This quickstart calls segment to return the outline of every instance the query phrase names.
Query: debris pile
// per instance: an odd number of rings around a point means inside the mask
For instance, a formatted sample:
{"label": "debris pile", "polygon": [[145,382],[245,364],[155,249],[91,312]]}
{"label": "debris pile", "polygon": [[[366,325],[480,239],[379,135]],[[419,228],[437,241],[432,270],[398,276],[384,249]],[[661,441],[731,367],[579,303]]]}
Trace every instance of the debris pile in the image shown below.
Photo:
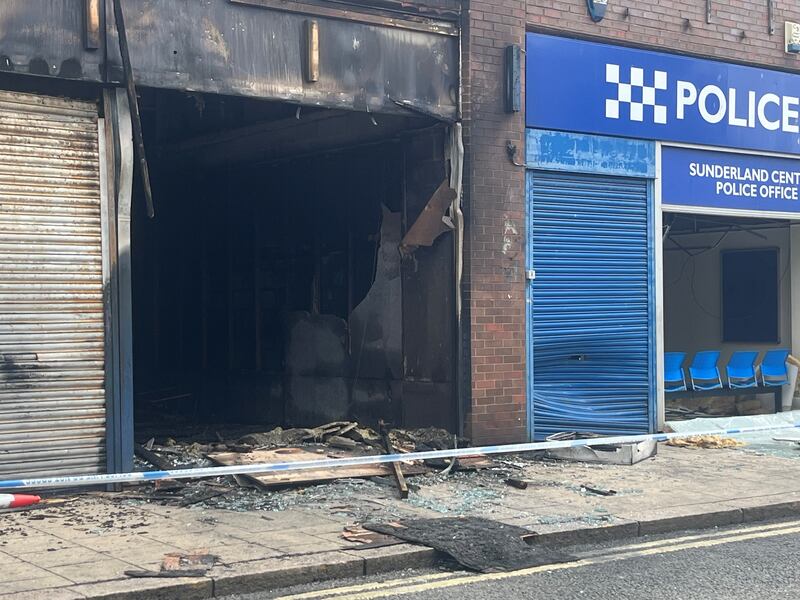
{"label": "debris pile", "polygon": [[479,517],[410,519],[385,523],[364,523],[364,529],[399,538],[405,541],[430,547],[448,555],[465,567],[482,573],[495,573],[573,561],[574,557],[559,551],[526,543],[527,538],[535,537],[535,533],[523,528]]}
{"label": "debris pile", "polygon": [[162,560],[159,571],[145,570],[126,570],[125,574],[130,577],[141,578],[168,578],[191,577],[204,577],[210,569],[212,569],[218,560],[217,556],[209,553],[208,549],[198,549],[187,553],[178,552],[165,554]]}
{"label": "debris pile", "polygon": [[714,435],[707,435],[703,436],[694,436],[686,438],[672,439],[667,442],[667,445],[676,447],[693,448],[714,449],[737,448],[747,445],[744,442],[730,438]]}
{"label": "debris pile", "polygon": [[[445,430],[433,428],[409,430],[389,429],[381,422],[379,432],[352,422],[333,422],[313,428],[276,428],[263,432],[250,432],[227,439],[215,431],[215,441],[201,442],[195,440],[180,442],[171,438],[151,439],[134,447],[144,469],[155,468],[168,471],[176,468],[302,462],[324,459],[335,459],[391,453],[398,454],[469,446],[469,440],[457,438]],[[473,470],[491,467],[494,463],[483,456],[455,460],[409,461],[401,463],[346,466],[333,469],[308,469],[199,480],[159,481],[155,487],[143,487],[126,497],[136,500],[153,500],[182,507],[199,504],[210,506],[228,503],[242,504],[250,508],[272,507],[274,502],[240,493],[243,489],[264,491],[303,487],[339,481],[354,481],[366,479],[383,486],[395,486],[401,498],[406,498],[415,485],[406,483],[405,476],[434,474],[440,472],[446,475],[455,470]]]}

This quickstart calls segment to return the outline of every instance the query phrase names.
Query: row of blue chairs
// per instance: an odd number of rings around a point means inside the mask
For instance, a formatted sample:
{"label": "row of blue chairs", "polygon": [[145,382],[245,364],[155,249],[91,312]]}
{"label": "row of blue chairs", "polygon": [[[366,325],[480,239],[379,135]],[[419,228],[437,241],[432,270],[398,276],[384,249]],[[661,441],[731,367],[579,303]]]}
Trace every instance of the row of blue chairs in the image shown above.
{"label": "row of blue chairs", "polygon": [[[786,363],[790,351],[783,349],[766,351],[758,369],[756,365],[759,351],[738,351],[733,353],[725,368],[727,379],[727,387],[734,389],[757,387],[760,385],[777,387],[789,384],[789,379]],[[703,351],[697,353],[688,369],[688,379],[682,365],[688,355],[684,352],[665,352],[665,391],[672,392],[695,390],[712,390],[725,388],[718,363],[720,356],[720,351]]]}

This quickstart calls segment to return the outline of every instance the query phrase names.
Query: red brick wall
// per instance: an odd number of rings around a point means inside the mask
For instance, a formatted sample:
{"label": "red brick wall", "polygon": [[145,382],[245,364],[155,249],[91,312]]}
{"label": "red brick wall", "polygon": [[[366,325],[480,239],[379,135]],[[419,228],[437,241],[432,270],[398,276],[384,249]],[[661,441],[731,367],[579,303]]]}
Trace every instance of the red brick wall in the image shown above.
{"label": "red brick wall", "polygon": [[607,38],[611,41],[718,58],[729,61],[775,66],[783,69],[800,70],[800,57],[784,54],[784,21],[800,22],[800,3],[783,0],[776,0],[773,22],[775,30],[771,37],[768,32],[767,0],[711,0],[711,24],[706,23],[706,0],[669,0],[631,1],[610,0],[605,19],[596,25],[589,18],[585,0],[528,0],[527,5],[527,22],[530,29],[551,30],[555,33],[571,32],[582,37]]}
{"label": "red brick wall", "polygon": [[520,0],[483,0],[470,2],[469,12],[465,15],[463,80],[463,111],[466,154],[465,176],[466,256],[464,285],[467,331],[471,330],[470,350],[471,372],[471,398],[466,430],[476,443],[523,441],[526,436],[525,378],[524,169],[514,166],[506,156],[506,143],[510,141],[523,149],[524,123],[522,114],[511,115],[505,112],[503,68],[505,47],[511,44],[524,44],[525,20],[525,2]]}
{"label": "red brick wall", "polygon": [[611,1],[605,20],[596,24],[589,18],[585,0],[484,0],[468,2],[469,10],[464,14],[463,111],[467,157],[465,176],[465,210],[468,228],[464,287],[466,335],[469,339],[467,363],[471,362],[466,430],[477,443],[518,441],[526,438],[524,229],[524,170],[511,164],[504,149],[509,140],[520,148],[519,161],[523,160],[524,114],[508,115],[503,104],[503,52],[508,44],[524,44],[524,29],[584,37],[791,70],[800,70],[800,58],[783,53],[784,20],[800,22],[800,3],[775,0],[774,35],[768,35],[767,0],[712,0],[711,24],[706,23],[706,0]]}

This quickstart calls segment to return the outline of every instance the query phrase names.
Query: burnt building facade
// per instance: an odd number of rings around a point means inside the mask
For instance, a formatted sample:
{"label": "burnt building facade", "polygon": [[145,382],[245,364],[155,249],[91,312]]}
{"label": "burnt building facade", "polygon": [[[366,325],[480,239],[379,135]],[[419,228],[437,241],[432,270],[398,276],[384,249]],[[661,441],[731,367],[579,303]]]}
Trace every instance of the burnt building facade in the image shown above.
{"label": "burnt building facade", "polygon": [[[670,126],[669,82],[706,70],[715,77],[770,79],[798,70],[785,36],[800,12],[773,1],[603,3],[500,0],[212,0],[196,4],[175,0],[8,0],[0,14],[0,417],[0,477],[130,470],[134,438],[158,427],[183,433],[221,423],[304,426],[340,419],[447,428],[481,442],[518,442],[569,429],[619,433],[657,430],[664,420],[664,353],[685,342],[669,321],[696,289],[667,239],[790,224],[794,209],[713,207],[719,218],[758,217],[759,223],[700,224],[684,198],[660,205],[668,187],[661,173],[663,147],[749,151],[792,159],[796,151],[776,137],[793,129],[793,95],[765,96],[763,138],[747,142],[737,128],[749,109],[715,120],[724,91],[703,92],[713,131],[698,140]],[[800,343],[800,318],[791,319],[792,266],[780,268],[777,346]],[[789,257],[800,247],[789,228],[769,242]],[[637,60],[659,72],[675,59],[676,74],[639,76]],[[601,74],[585,69],[607,54],[620,60]],[[708,332],[710,346],[724,341],[711,324],[683,327]],[[678,281],[672,308],[664,281]],[[741,100],[760,90],[731,87]],[[720,299],[710,296],[695,303],[706,309]],[[786,120],[775,129],[774,105]]]}
{"label": "burnt building facade", "polygon": [[459,113],[461,5],[454,0],[358,2],[233,0],[187,3],[180,0],[41,0],[5,3],[0,18],[0,143],[4,166],[0,170],[0,477],[124,471],[132,468],[134,438],[153,427],[183,435],[219,422],[302,426],[343,419],[459,429],[457,259],[463,234],[460,199],[463,148]]}

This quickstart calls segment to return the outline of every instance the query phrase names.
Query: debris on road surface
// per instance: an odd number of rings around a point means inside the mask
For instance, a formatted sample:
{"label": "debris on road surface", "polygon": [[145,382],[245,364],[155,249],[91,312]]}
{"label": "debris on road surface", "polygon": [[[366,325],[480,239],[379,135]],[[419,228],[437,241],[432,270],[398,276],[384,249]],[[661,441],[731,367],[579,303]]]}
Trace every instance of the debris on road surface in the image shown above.
{"label": "debris on road surface", "polygon": [[363,526],[372,531],[395,536],[406,541],[427,546],[447,554],[463,566],[482,573],[505,572],[533,567],[573,561],[574,557],[565,553],[540,546],[531,546],[523,540],[533,534],[529,530],[487,519],[475,517],[463,518],[409,519],[386,523],[368,523]]}
{"label": "debris on road surface", "polygon": [[404,541],[396,537],[368,530],[358,525],[344,527],[342,534],[342,538],[350,542],[357,544],[353,549],[360,550],[370,549],[402,544]]}
{"label": "debris on road surface", "polygon": [[523,490],[528,488],[528,484],[526,481],[519,479],[514,478],[510,478],[505,480],[506,484],[517,489]]}
{"label": "debris on road surface", "polygon": [[771,439],[778,442],[786,442],[795,444],[800,445],[800,437],[778,436],[776,436]]}
{"label": "debris on road surface", "polygon": [[581,491],[588,494],[592,495],[603,496],[613,496],[617,494],[617,491],[610,489],[603,489],[586,485],[581,485]]}
{"label": "debris on road surface", "polygon": [[[577,462],[596,463],[614,465],[633,465],[657,455],[657,444],[654,439],[645,441],[617,444],[572,447],[555,449],[546,451],[546,456],[553,459]],[[604,437],[595,433],[570,431],[557,433],[547,437],[545,441],[560,441],[597,438]]]}

